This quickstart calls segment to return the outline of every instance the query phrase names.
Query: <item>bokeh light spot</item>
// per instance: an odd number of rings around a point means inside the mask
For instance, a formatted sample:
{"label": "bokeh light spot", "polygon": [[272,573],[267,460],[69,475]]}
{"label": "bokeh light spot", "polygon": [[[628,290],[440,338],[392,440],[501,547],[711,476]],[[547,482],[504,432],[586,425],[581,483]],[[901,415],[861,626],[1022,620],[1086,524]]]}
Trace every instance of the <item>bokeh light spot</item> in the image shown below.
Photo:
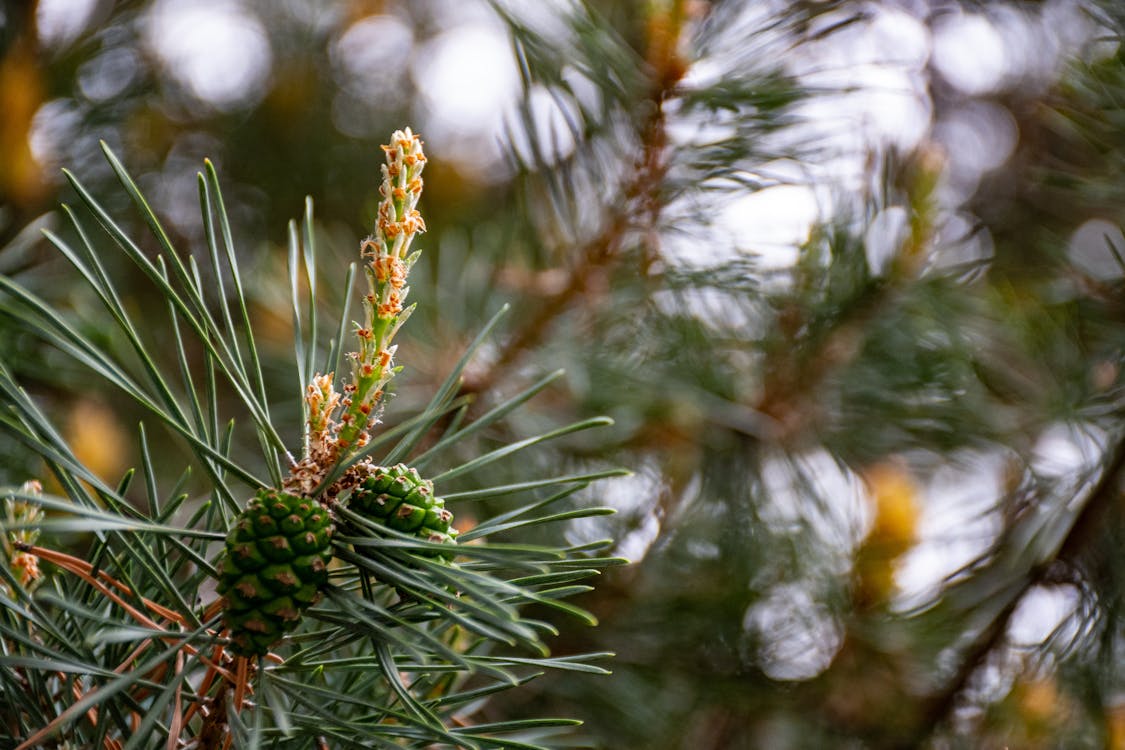
{"label": "bokeh light spot", "polygon": [[1007,52],[1002,36],[985,16],[978,14],[957,14],[939,23],[935,28],[933,47],[933,63],[945,80],[965,94],[980,95],[999,89],[1008,71]]}
{"label": "bokeh light spot", "polygon": [[234,110],[250,105],[262,97],[271,66],[272,56],[266,33],[260,21],[238,3],[228,0],[205,0],[188,4],[161,0],[150,9],[145,31],[147,43],[163,64],[168,74],[198,99],[222,110]]}
{"label": "bokeh light spot", "polygon": [[35,7],[36,27],[40,41],[46,47],[64,47],[79,37],[86,28],[98,7],[98,0],[39,0]]}
{"label": "bokeh light spot", "polygon": [[416,56],[412,68],[425,108],[425,129],[433,152],[482,170],[497,160],[498,153],[495,141],[500,132],[504,114],[516,97],[519,87],[518,72],[505,34],[500,29],[481,24],[474,24],[444,32],[426,43]]}

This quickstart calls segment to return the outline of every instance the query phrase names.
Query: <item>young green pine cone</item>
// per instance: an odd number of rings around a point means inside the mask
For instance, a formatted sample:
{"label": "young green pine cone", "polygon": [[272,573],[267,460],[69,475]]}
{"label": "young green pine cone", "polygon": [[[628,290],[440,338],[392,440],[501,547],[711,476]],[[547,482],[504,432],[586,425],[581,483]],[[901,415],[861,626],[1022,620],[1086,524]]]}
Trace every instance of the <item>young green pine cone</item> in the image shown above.
{"label": "young green pine cone", "polygon": [[[450,526],[454,515],[444,507],[444,501],[435,495],[432,482],[422,479],[415,469],[399,464],[390,468],[372,467],[368,476],[350,493],[349,508],[353,511],[397,531],[414,534],[418,538],[431,542],[453,544],[458,532]],[[428,553],[451,559],[455,553],[451,550],[446,553]]]}
{"label": "young green pine cone", "polygon": [[297,624],[303,611],[319,598],[320,589],[327,581],[327,567],[331,557],[331,538],[334,528],[328,511],[315,500],[274,490],[261,490],[248,504],[227,536],[225,557],[220,572],[219,593],[225,596],[224,624],[230,629],[233,652],[243,656],[262,656]]}

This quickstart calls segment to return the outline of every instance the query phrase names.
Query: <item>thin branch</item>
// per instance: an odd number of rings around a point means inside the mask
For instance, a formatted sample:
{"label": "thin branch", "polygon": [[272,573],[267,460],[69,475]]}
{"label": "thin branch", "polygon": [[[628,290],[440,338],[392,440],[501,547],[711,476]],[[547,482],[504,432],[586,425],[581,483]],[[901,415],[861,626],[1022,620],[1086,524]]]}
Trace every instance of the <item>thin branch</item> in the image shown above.
{"label": "thin branch", "polygon": [[[655,241],[655,227],[661,210],[660,191],[668,170],[665,105],[687,68],[674,49],[684,26],[683,0],[676,0],[665,27],[655,23],[649,43],[649,57],[651,90],[641,104],[646,110],[644,122],[640,129],[640,151],[631,177],[622,190],[622,201],[611,209],[610,219],[601,233],[576,251],[577,259],[560,289],[548,298],[510,338],[488,370],[470,379],[466,378],[462,393],[487,393],[503,375],[546,338],[554,322],[572,308],[591,289],[600,286],[593,282],[611,268],[618,259],[630,230],[638,226],[645,228],[649,244]],[[651,247],[645,253],[644,271],[653,261]]]}
{"label": "thin branch", "polygon": [[1121,438],[1112,448],[1108,465],[1091,491],[1057,551],[1047,559],[1038,563],[1028,572],[1021,587],[967,650],[957,671],[943,690],[928,699],[922,712],[923,716],[915,735],[919,742],[910,747],[918,746],[948,722],[971,679],[992,653],[1003,644],[1013,615],[1028,591],[1048,578],[1054,563],[1071,562],[1083,554],[1090,540],[1104,529],[1105,518],[1121,500],[1119,485],[1125,472],[1125,438]]}

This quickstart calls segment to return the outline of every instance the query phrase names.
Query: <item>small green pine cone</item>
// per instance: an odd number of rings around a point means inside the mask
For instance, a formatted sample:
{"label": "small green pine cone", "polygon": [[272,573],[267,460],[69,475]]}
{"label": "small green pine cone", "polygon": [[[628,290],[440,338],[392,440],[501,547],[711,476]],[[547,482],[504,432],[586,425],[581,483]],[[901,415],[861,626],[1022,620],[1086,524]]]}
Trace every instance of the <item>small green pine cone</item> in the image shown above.
{"label": "small green pine cone", "polygon": [[231,529],[226,540],[226,552],[220,571],[219,593],[225,596],[224,624],[231,630],[232,651],[241,656],[262,656],[297,624],[303,611],[319,598],[319,590],[327,581],[334,527],[328,511],[316,500],[273,490],[261,490],[248,504]]}
{"label": "small green pine cone", "polygon": [[[412,534],[421,539],[437,543],[454,544],[458,531],[451,526],[453,514],[444,507],[444,500],[436,496],[431,481],[422,479],[417,471],[402,464],[390,468],[374,467],[366,478],[352,491],[348,507],[354,512],[398,531]],[[447,553],[431,553],[451,560],[455,553],[451,550]]]}

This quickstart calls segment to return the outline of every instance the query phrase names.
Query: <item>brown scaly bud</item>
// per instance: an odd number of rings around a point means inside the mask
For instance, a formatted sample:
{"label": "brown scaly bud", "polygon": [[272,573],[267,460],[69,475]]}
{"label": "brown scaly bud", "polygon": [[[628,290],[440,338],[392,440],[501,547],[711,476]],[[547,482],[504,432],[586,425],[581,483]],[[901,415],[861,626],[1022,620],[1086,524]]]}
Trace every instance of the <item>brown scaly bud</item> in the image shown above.
{"label": "brown scaly bud", "polygon": [[[42,573],[38,566],[38,558],[25,550],[35,544],[40,534],[39,530],[25,525],[32,524],[43,518],[44,512],[40,506],[27,500],[14,497],[5,497],[3,503],[3,524],[24,527],[3,533],[0,537],[0,549],[8,559],[10,568],[20,586],[30,591],[42,577]],[[27,495],[39,495],[43,491],[40,483],[35,480],[29,480],[20,487],[20,493]],[[0,581],[0,588],[12,594],[4,583]]]}

